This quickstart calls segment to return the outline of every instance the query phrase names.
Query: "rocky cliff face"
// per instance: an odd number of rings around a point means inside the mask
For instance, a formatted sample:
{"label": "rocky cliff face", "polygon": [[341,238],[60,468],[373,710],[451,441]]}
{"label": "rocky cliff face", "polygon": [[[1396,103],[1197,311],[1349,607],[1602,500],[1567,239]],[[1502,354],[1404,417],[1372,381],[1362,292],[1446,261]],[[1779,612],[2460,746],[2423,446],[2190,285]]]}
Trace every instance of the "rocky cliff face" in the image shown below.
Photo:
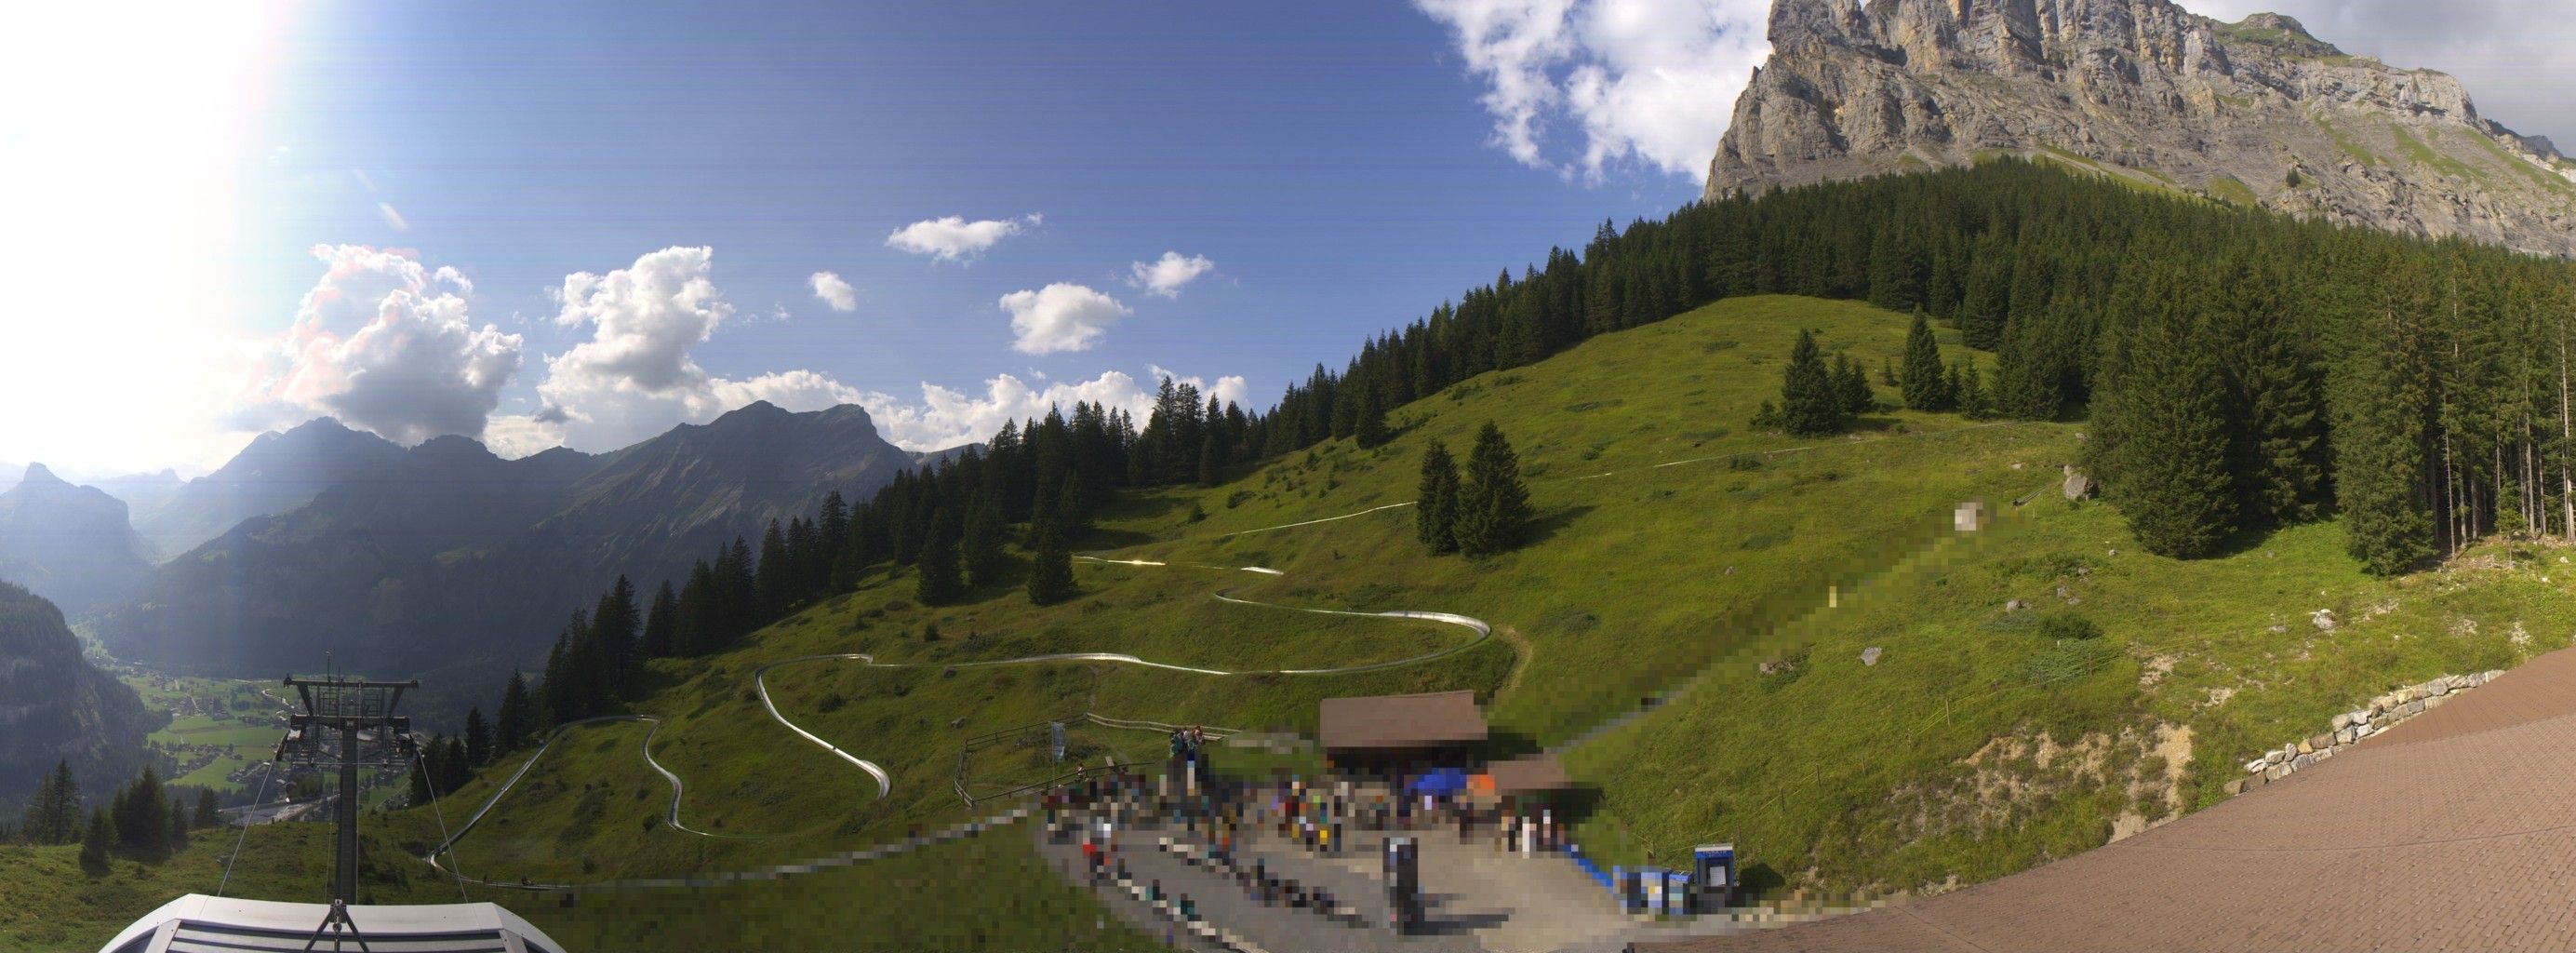
{"label": "rocky cliff face", "polygon": [[113,784],[127,780],[142,765],[145,734],[155,726],[135,691],[84,660],[80,644],[55,605],[17,585],[0,581],[0,801],[14,821],[18,803],[58,761],[68,761],[95,804]]}
{"label": "rocky cliff face", "polygon": [[2020,155],[2222,200],[2406,233],[2462,237],[2548,255],[2576,255],[2576,166],[2543,138],[2525,137],[2481,117],[2459,81],[2439,72],[2400,69],[2342,52],[2287,17],[2265,13],[2228,25],[2160,0],[1777,0],[1769,29],[1774,53],[1744,91],[1708,176],[1709,197]]}
{"label": "rocky cliff face", "polygon": [[0,494],[0,580],[17,583],[75,615],[121,595],[149,569],[143,540],[130,528],[126,503],[96,489],[64,482],[39,463],[29,465],[21,482]]}

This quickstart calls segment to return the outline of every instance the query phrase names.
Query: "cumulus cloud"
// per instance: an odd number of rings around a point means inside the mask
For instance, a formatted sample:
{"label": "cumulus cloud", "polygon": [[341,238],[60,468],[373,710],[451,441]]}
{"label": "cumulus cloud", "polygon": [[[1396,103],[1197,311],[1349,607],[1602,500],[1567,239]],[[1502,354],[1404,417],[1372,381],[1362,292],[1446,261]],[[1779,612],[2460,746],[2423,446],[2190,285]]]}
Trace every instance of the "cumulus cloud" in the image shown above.
{"label": "cumulus cloud", "polygon": [[938,260],[953,261],[972,257],[992,247],[1003,239],[1041,225],[1042,215],[1030,214],[1018,219],[967,220],[961,216],[951,216],[914,222],[889,234],[885,245],[906,252],[931,256]]}
{"label": "cumulus cloud", "polygon": [[1132,311],[1111,297],[1084,285],[1056,282],[1036,291],[1020,290],[1003,296],[998,304],[1009,313],[1016,338],[1012,347],[1024,354],[1042,354],[1090,349],[1112,326]]}
{"label": "cumulus cloud", "polygon": [[487,324],[474,326],[467,311],[471,285],[454,268],[427,269],[411,251],[354,245],[316,245],[310,252],[327,265],[325,274],[301,300],[293,325],[254,361],[249,384],[230,415],[230,422],[245,429],[264,429],[323,412],[406,445],[449,433],[481,437],[505,387],[522,364],[522,338]]}
{"label": "cumulus cloud", "polygon": [[[1768,56],[1767,23],[1769,0],[1414,0],[1417,9],[1449,28],[1456,51],[1487,88],[1480,101],[1495,122],[1490,141],[1526,165],[1597,180],[1614,169],[1636,167],[1678,175],[1703,175],[1751,71]],[[1554,143],[1559,136],[1582,140],[1579,156],[1570,156]]]}
{"label": "cumulus cloud", "polygon": [[2255,12],[2278,12],[2298,18],[2313,34],[2351,53],[2376,56],[2398,67],[2436,69],[2462,78],[2483,113],[2524,133],[2554,136],[2562,150],[2576,148],[2576,102],[2564,94],[2576,85],[2576,18],[2568,17],[2566,0],[2447,0],[2438,4],[2415,0],[2186,0],[2185,6],[2196,12],[2232,21]]}
{"label": "cumulus cloud", "polygon": [[870,392],[859,400],[888,440],[909,450],[941,449],[988,438],[1006,423],[1043,417],[1052,406],[1069,412],[1075,402],[1091,402],[1125,410],[1136,417],[1140,427],[1150,411],[1161,376],[1170,376],[1222,401],[1242,403],[1248,399],[1246,380],[1239,376],[1220,376],[1212,384],[1200,377],[1175,375],[1155,367],[1150,378],[1143,381],[1115,369],[1085,381],[1049,383],[1038,388],[1009,373],[987,380],[982,394],[976,395],[924,382],[919,403],[903,403],[889,394]]}
{"label": "cumulus cloud", "polygon": [[702,386],[706,374],[690,359],[689,350],[710,337],[717,326],[734,313],[712,281],[712,248],[675,246],[640,256],[632,266],[602,275],[586,272],[571,273],[550,295],[561,304],[555,323],[566,327],[592,326],[594,338],[549,361],[549,387],[571,377],[653,393]]}
{"label": "cumulus cloud", "polygon": [[1135,262],[1131,264],[1130,286],[1145,288],[1148,293],[1168,298],[1175,298],[1183,286],[1213,269],[1215,262],[1203,256],[1194,255],[1186,257],[1175,251],[1167,251],[1155,262]]}
{"label": "cumulus cloud", "polygon": [[840,312],[850,312],[856,309],[856,289],[831,271],[815,272],[809,279],[814,294],[833,310]]}
{"label": "cumulus cloud", "polygon": [[709,373],[692,358],[692,350],[712,337],[736,313],[713,281],[713,251],[706,247],[673,247],[641,255],[632,265],[603,274],[573,272],[551,294],[559,302],[558,325],[589,328],[591,336],[564,353],[547,358],[547,378],[536,388],[542,403],[534,412],[495,419],[492,440],[496,452],[516,456],[560,444],[593,451],[612,449],[652,437],[680,423],[702,423],[725,412],[762,399],[800,413],[858,401],[861,392],[816,371],[791,369],[735,381]]}

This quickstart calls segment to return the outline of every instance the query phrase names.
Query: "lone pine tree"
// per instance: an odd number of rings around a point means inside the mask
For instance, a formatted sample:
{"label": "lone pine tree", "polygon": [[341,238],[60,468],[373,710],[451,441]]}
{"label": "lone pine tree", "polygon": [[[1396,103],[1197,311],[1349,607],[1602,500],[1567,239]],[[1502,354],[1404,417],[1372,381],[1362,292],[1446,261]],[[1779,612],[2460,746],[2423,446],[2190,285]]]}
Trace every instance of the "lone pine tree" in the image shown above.
{"label": "lone pine tree", "polygon": [[1791,435],[1809,436],[1838,432],[1845,426],[1847,399],[1827,366],[1811,331],[1802,330],[1793,346],[1785,374],[1779,418],[1780,425]]}
{"label": "lone pine tree", "polygon": [[1531,514],[1525,485],[1521,481],[1515,453],[1500,429],[1490,421],[1481,428],[1467,465],[1466,482],[1461,490],[1454,531],[1459,551],[1470,556],[1484,556],[1509,550],[1521,543]]}
{"label": "lone pine tree", "polygon": [[1937,341],[1925,315],[1919,312],[1915,316],[1908,334],[1902,371],[1899,380],[1903,400],[1908,407],[1919,411],[1938,412],[1952,410],[1957,404],[1953,380],[1943,367]]}
{"label": "lone pine tree", "polygon": [[1417,537],[1433,554],[1445,554],[1457,551],[1456,525],[1460,506],[1460,487],[1459,476],[1452,457],[1440,441],[1433,440],[1427,448],[1423,458],[1417,503]]}

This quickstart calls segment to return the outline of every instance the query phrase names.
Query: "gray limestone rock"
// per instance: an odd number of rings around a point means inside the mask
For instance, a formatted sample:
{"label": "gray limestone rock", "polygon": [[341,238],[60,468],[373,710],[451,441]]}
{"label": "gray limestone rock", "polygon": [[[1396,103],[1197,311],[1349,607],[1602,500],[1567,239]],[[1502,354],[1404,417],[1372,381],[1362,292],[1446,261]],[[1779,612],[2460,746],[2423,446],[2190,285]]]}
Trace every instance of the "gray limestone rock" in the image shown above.
{"label": "gray limestone rock", "polygon": [[2555,146],[2484,119],[2459,81],[2438,71],[2397,69],[2370,57],[2349,56],[2287,17],[2260,13],[2232,25],[2191,13],[2165,0],[1777,0],[1770,23],[1771,59],[1747,83],[1709,169],[1707,198],[2018,155],[2157,188],[2244,202],[2323,220],[2433,237],[2460,237],[2542,254],[2576,254],[2576,185]]}

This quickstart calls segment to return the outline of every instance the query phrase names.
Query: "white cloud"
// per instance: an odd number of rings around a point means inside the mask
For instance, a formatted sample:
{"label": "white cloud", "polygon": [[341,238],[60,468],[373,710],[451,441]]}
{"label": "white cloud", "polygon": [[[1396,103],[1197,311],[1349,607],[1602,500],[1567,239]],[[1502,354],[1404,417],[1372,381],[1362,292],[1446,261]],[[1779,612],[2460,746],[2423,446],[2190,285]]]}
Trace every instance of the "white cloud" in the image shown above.
{"label": "white cloud", "polygon": [[[1069,413],[1074,402],[1092,402],[1126,410],[1136,417],[1140,428],[1151,409],[1160,378],[1169,374],[1155,367],[1151,380],[1142,381],[1122,371],[1107,371],[1090,380],[1034,387],[1011,373],[989,378],[980,397],[924,381],[921,386],[922,400],[916,404],[903,404],[888,394],[869,392],[860,399],[883,435],[899,446],[913,450],[932,450],[988,439],[1006,423],[1043,417],[1052,406]],[[1169,375],[1223,401],[1244,403],[1248,395],[1244,377],[1224,375],[1211,385],[1201,378]]]}
{"label": "white cloud", "polygon": [[[1525,164],[1598,180],[1609,170],[1634,165],[1677,175],[1703,175],[1752,69],[1768,57],[1767,18],[1770,0],[1414,0],[1418,9],[1448,27],[1467,68],[1488,85],[1481,102],[1494,119],[1492,142]],[[1570,125],[1585,141],[1579,159],[1559,157],[1549,147],[1552,134]]]}
{"label": "white cloud", "polygon": [[1111,297],[1084,285],[1056,282],[1036,291],[1021,290],[1001,297],[999,305],[1009,313],[1016,338],[1012,347],[1024,354],[1042,354],[1089,349],[1113,325],[1132,311]]}
{"label": "white cloud", "polygon": [[316,245],[311,253],[329,265],[323,277],[303,298],[292,327],[253,365],[251,384],[236,402],[231,422],[252,429],[298,421],[318,411],[407,445],[445,434],[482,435],[503,388],[522,365],[521,337],[470,322],[466,298],[472,288],[454,268],[426,269],[410,252],[353,245]]}
{"label": "white cloud", "polygon": [[800,412],[859,402],[862,393],[819,372],[798,369],[733,380],[706,372],[690,354],[736,314],[714,282],[711,247],[672,247],[640,256],[631,266],[604,274],[572,273],[551,293],[561,305],[558,324],[590,327],[592,336],[565,353],[547,357],[548,376],[537,388],[542,404],[532,413],[494,418],[491,436],[495,452],[516,457],[559,444],[590,451],[614,449],[647,439],[681,423],[700,423],[758,400]]}
{"label": "white cloud", "polygon": [[907,252],[932,256],[938,260],[954,261],[974,256],[992,247],[1003,239],[1041,225],[1043,217],[1034,213],[1018,219],[981,220],[969,221],[958,215],[918,221],[889,233],[886,246]]}
{"label": "white cloud", "polygon": [[1155,262],[1135,262],[1131,264],[1130,286],[1145,288],[1149,293],[1168,298],[1175,298],[1182,287],[1214,268],[1214,262],[1206,257],[1196,255],[1185,257],[1175,251],[1167,251]]}
{"label": "white cloud", "polygon": [[640,256],[632,266],[600,275],[582,271],[567,275],[561,286],[550,293],[562,306],[555,321],[562,326],[593,326],[594,338],[549,361],[551,386],[568,377],[655,393],[701,386],[707,376],[689,357],[689,350],[708,339],[733,310],[712,282],[712,248],[675,246]]}
{"label": "white cloud", "polygon": [[809,279],[814,294],[836,312],[850,312],[856,309],[856,289],[831,271],[815,272]]}

